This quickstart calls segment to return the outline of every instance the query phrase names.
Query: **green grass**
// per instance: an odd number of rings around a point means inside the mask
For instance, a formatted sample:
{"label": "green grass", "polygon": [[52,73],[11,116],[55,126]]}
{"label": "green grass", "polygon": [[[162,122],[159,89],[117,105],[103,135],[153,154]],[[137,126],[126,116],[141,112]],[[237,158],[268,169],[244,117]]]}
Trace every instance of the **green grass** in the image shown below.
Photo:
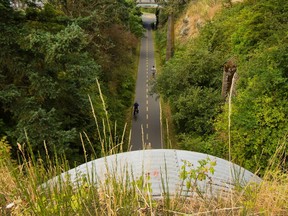
{"label": "green grass", "polygon": [[[152,199],[149,178],[143,174],[140,178],[133,177],[128,179],[128,169],[123,171],[123,176],[116,176],[116,172],[109,170],[106,180],[102,182],[97,182],[93,176],[81,176],[81,183],[72,184],[67,176],[68,181],[63,181],[59,180],[58,184],[51,184],[46,187],[41,187],[42,184],[70,168],[64,156],[51,156],[47,154],[45,158],[36,160],[32,152],[28,146],[18,144],[19,153],[22,163],[17,163],[11,159],[9,143],[3,138],[0,142],[0,215],[7,215],[119,215],[238,215],[288,215],[288,178],[287,173],[281,170],[280,164],[277,170],[268,167],[261,186],[251,185],[238,191],[234,191],[227,197],[206,197],[202,195],[193,198],[176,196],[172,197],[169,196],[169,188],[163,188],[167,195],[160,199]],[[102,146],[103,150],[102,154],[106,156],[124,151],[122,147],[125,134],[125,128],[120,143],[113,143],[103,135],[107,131],[99,131],[98,119],[94,112],[95,126],[97,132],[102,139]],[[279,157],[283,152],[285,145],[284,141],[276,154],[275,152],[275,157]],[[106,113],[106,119],[103,119],[99,122],[104,122],[109,125],[108,113]],[[111,126],[107,127],[111,137],[113,136]],[[104,110],[106,106],[100,92]],[[195,170],[189,171],[191,173],[202,174]],[[271,159],[271,167],[276,167]],[[165,182],[165,176],[162,176],[162,182]],[[84,143],[83,145],[84,153],[86,152]],[[106,151],[108,145],[111,151]],[[83,135],[82,140],[87,137]],[[203,172],[202,168],[199,172]]]}
{"label": "green grass", "polygon": [[[170,148],[177,149],[178,147],[177,142],[175,129],[172,120],[171,110],[168,102],[163,100],[164,99],[160,98],[160,103],[161,111],[160,109],[161,115],[161,127],[164,145],[165,145],[165,148]],[[155,57],[156,66],[157,70],[157,74],[162,72],[162,63],[161,58],[160,49],[161,48],[157,47],[157,43],[154,43]],[[156,38],[156,34],[154,30],[153,32],[153,39],[155,42]]]}
{"label": "green grass", "polygon": [[127,180],[126,172],[120,177],[115,175],[116,172],[110,171],[106,180],[100,184],[95,184],[89,180],[88,176],[82,178],[81,184],[73,184],[69,181],[65,182],[61,182],[61,186],[52,185],[45,188],[39,187],[43,181],[53,177],[61,171],[60,167],[65,169],[65,165],[64,161],[58,164],[53,161],[50,161],[51,166],[45,167],[39,162],[34,165],[30,156],[26,162],[20,165],[13,164],[7,157],[5,163],[1,163],[0,171],[2,177],[0,181],[1,207],[1,215],[254,215],[285,215],[288,213],[287,204],[288,184],[287,175],[279,171],[268,171],[261,186],[252,185],[246,188],[242,191],[231,193],[229,197],[218,197],[210,198],[203,196],[197,196],[192,199],[188,197],[169,197],[168,194],[169,189],[165,189],[167,195],[160,199],[154,200],[151,196],[151,189],[149,186],[149,179],[144,175],[138,179]]}

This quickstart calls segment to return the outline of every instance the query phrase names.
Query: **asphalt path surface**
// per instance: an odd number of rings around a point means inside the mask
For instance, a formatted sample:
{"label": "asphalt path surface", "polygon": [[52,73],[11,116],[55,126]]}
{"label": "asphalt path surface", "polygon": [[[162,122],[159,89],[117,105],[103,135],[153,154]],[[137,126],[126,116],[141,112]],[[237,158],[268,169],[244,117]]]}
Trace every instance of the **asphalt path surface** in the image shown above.
{"label": "asphalt path surface", "polygon": [[153,77],[151,71],[153,64],[157,68],[155,64],[154,55],[154,47],[152,34],[151,23],[155,22],[155,16],[152,14],[144,14],[142,17],[143,23],[146,30],[145,34],[141,41],[140,55],[137,78],[136,84],[136,88],[135,101],[137,101],[139,105],[139,113],[132,118],[131,145],[131,150],[140,150],[148,148],[157,149],[163,148],[162,140],[160,108],[159,97],[155,94],[151,95],[150,90],[153,83]]}

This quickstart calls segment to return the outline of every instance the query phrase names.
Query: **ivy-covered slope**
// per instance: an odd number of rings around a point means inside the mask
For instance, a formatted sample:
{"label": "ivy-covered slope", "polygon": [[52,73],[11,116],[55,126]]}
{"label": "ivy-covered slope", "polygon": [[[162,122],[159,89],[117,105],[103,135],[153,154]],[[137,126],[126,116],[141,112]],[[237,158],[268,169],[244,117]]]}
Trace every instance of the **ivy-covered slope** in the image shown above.
{"label": "ivy-covered slope", "polygon": [[[223,72],[224,65],[232,59],[237,68],[238,79],[236,83],[236,91],[232,98],[231,113],[230,138],[232,160],[250,170],[254,171],[258,169],[264,170],[269,161],[280,145],[287,141],[288,123],[288,24],[288,2],[280,0],[262,0],[256,1],[248,0],[223,7],[215,17],[200,27],[198,36],[191,39],[187,42],[177,45],[174,57],[164,65],[163,71],[157,78],[157,89],[169,103],[173,113],[172,117],[176,127],[179,141],[181,148],[208,153],[228,159],[229,146],[228,105],[221,96]],[[283,157],[279,161],[285,161],[288,151],[286,147],[283,151]],[[283,166],[288,167],[284,162]]]}

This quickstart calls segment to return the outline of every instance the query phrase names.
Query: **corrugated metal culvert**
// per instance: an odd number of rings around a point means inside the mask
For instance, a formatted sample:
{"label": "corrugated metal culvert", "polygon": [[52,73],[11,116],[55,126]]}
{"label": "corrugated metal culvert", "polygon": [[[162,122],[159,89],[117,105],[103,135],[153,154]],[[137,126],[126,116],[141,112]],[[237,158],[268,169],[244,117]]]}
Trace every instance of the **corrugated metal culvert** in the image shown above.
{"label": "corrugated metal culvert", "polygon": [[198,192],[208,195],[219,196],[224,196],[237,186],[243,187],[250,183],[260,183],[261,179],[257,176],[241,167],[226,160],[209,155],[190,151],[163,149],[149,149],[116,154],[91,161],[68,171],[48,181],[47,184],[58,184],[59,180],[71,182],[75,184],[79,184],[84,178],[94,184],[101,184],[108,178],[112,176],[117,178],[123,182],[123,178],[129,181],[134,182],[142,178],[145,184],[149,185],[149,189],[153,197],[158,198],[168,194],[171,196],[177,195],[186,196],[191,196]]}

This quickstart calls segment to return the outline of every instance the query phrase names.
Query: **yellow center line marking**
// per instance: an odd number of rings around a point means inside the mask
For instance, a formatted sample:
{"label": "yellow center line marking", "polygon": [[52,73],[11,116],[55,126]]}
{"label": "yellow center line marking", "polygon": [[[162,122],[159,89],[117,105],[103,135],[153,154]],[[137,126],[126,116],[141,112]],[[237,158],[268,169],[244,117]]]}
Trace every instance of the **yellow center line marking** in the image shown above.
{"label": "yellow center line marking", "polygon": [[148,120],[148,114],[146,114],[146,120]]}

